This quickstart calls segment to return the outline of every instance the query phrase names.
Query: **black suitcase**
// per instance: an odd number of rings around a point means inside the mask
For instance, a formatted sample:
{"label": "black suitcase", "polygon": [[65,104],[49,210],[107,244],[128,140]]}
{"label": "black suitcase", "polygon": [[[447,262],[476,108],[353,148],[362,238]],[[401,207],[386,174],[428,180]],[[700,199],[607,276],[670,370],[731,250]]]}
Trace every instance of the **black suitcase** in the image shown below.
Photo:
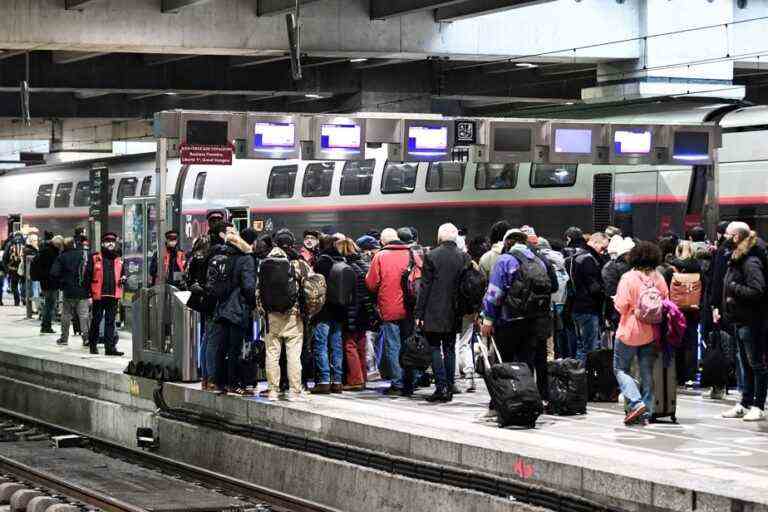
{"label": "black suitcase", "polygon": [[559,415],[574,415],[587,413],[587,377],[585,367],[578,359],[559,359],[548,362],[549,413]]}
{"label": "black suitcase", "polygon": [[489,342],[493,347],[498,362],[492,365],[489,361],[487,351],[482,342],[480,344],[482,362],[478,365],[485,381],[492,403],[497,414],[497,420],[500,427],[515,426],[534,428],[538,417],[543,413],[543,404],[531,369],[524,363],[503,363],[495,343],[491,337]]}
{"label": "black suitcase", "polygon": [[614,353],[612,349],[605,348],[596,350],[587,354],[586,368],[588,395],[588,400],[592,402],[614,402],[618,399],[619,393],[619,387],[613,369],[613,359]]}

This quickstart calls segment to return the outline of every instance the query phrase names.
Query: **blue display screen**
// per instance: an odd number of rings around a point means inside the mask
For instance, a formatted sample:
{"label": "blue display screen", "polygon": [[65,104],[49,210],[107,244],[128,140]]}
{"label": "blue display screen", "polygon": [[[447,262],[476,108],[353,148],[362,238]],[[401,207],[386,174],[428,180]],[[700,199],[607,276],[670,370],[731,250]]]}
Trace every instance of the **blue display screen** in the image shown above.
{"label": "blue display screen", "polygon": [[675,159],[692,161],[701,160],[707,160],[709,157],[709,133],[702,131],[676,131],[674,135],[673,156]]}

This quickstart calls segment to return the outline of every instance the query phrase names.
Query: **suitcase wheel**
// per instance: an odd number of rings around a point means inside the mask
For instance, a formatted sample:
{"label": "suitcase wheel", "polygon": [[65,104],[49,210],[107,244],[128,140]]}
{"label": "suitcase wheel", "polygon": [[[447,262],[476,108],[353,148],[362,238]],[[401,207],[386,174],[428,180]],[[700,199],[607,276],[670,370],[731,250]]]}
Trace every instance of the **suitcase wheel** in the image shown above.
{"label": "suitcase wheel", "polygon": [[672,415],[671,418],[672,423],[677,423],[677,420],[676,415]]}

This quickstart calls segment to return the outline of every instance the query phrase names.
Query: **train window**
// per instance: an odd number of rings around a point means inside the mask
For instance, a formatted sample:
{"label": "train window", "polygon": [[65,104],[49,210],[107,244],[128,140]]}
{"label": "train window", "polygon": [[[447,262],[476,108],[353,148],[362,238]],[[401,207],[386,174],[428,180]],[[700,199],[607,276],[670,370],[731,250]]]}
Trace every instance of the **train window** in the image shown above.
{"label": "train window", "polygon": [[70,182],[66,183],[59,183],[56,188],[56,193],[54,199],[54,207],[59,208],[68,208],[70,204],[70,201],[73,184]]}
{"label": "train window", "polygon": [[50,208],[51,202],[51,197],[53,190],[53,184],[46,184],[40,186],[37,193],[36,202],[36,208]]}
{"label": "train window", "polygon": [[193,190],[193,199],[201,200],[203,199],[206,180],[207,176],[207,172],[199,172],[196,177]]}
{"label": "train window", "polygon": [[142,181],[140,192],[140,196],[147,196],[153,194],[153,191],[151,191],[152,180],[152,176],[145,176]]}
{"label": "train window", "polygon": [[74,198],[74,207],[84,207],[89,205],[90,201],[90,183],[87,181],[82,181],[77,183]]}
{"label": "train window", "polygon": [[516,187],[518,178],[519,164],[515,163],[502,164],[486,163],[479,163],[477,167],[475,179],[475,189],[480,190],[505,189],[511,189]]}
{"label": "train window", "polygon": [[127,178],[122,178],[119,184],[117,194],[117,204],[119,205],[123,204],[123,199],[127,197],[134,197],[136,193],[138,182],[138,178],[134,177]]}
{"label": "train window", "polygon": [[115,180],[113,179],[109,179],[108,182],[108,200],[109,204],[114,204],[113,201],[113,195]]}
{"label": "train window", "polygon": [[302,195],[305,197],[322,197],[330,195],[333,176],[335,166],[335,162],[325,162],[321,163],[312,163],[307,165],[304,174],[302,189]]}
{"label": "train window", "polygon": [[576,180],[577,168],[577,164],[537,164],[533,163],[531,167],[530,180],[531,187],[562,187],[573,186]]}
{"label": "train window", "polygon": [[418,163],[400,163],[386,162],[382,181],[381,192],[385,194],[412,193],[415,189],[417,175]]}
{"label": "train window", "polygon": [[358,161],[347,161],[343,168],[340,186],[340,195],[367,195],[371,193],[375,163],[373,159]]}
{"label": "train window", "polygon": [[430,192],[453,191],[458,191],[463,188],[465,169],[465,164],[457,162],[435,162],[429,164],[426,183],[426,190]]}
{"label": "train window", "polygon": [[269,199],[282,198],[291,198],[293,195],[296,176],[298,169],[298,165],[290,165],[286,166],[277,166],[272,168],[270,175],[267,194]]}

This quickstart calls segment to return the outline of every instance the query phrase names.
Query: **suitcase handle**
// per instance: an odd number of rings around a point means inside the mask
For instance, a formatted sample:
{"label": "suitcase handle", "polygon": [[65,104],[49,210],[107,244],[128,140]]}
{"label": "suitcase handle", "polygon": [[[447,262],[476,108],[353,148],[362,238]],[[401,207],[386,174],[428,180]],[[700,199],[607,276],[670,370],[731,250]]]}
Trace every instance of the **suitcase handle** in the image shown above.
{"label": "suitcase handle", "polygon": [[[480,346],[481,353],[483,357],[486,369],[491,367],[488,357],[488,353],[485,345],[481,342],[477,344]],[[502,363],[502,360],[496,344],[494,339],[492,336],[487,338],[489,345],[493,347],[498,363]]]}

